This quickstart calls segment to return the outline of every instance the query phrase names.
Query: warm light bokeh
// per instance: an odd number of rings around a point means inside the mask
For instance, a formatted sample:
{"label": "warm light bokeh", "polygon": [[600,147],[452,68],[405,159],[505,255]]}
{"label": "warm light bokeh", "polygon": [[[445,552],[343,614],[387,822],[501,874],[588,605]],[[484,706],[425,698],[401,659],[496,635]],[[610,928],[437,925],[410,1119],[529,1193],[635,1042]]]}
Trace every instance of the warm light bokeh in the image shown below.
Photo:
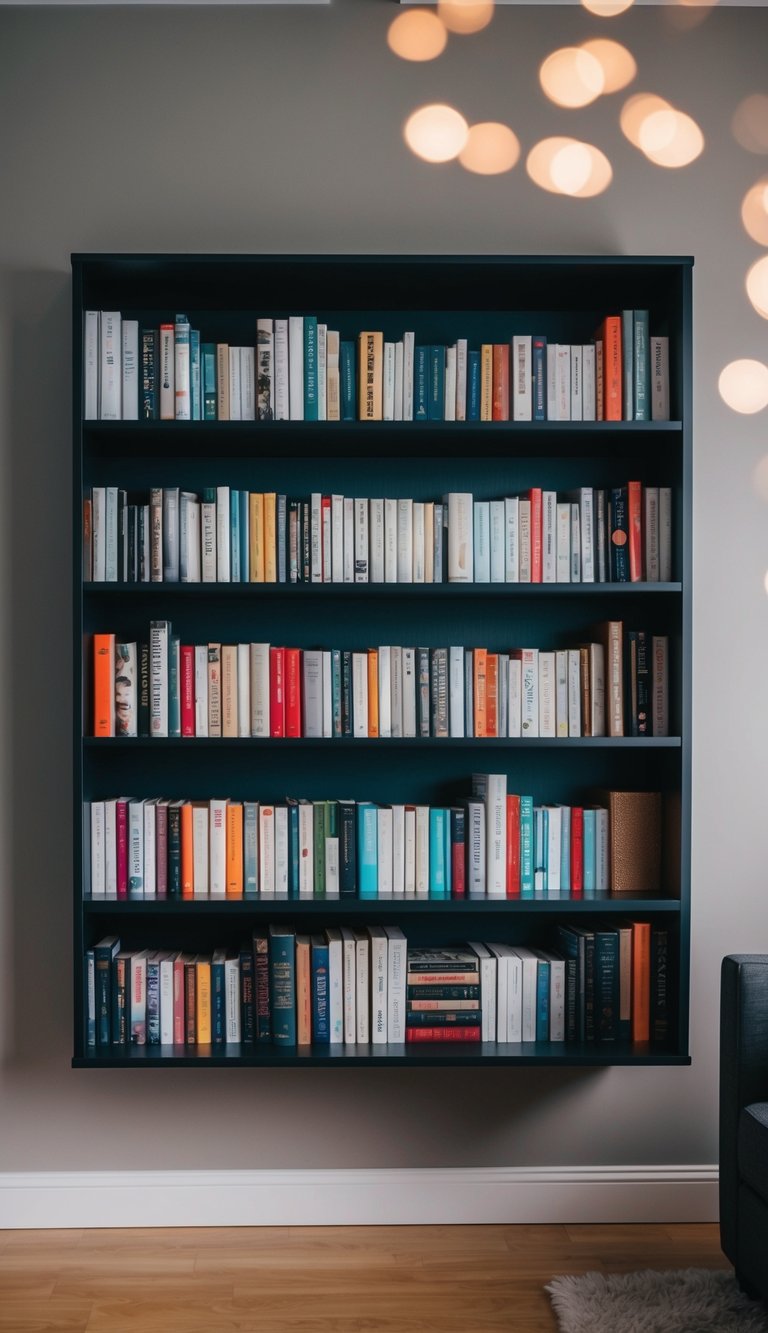
{"label": "warm light bokeh", "polygon": [[539,73],[541,86],[547,97],[557,105],[570,108],[583,107],[595,100],[604,90],[605,76],[600,61],[586,49],[577,47],[565,47],[555,51],[543,61]]}
{"label": "warm light bokeh", "polygon": [[655,94],[639,93],[629,97],[623,106],[620,116],[620,123],[622,131],[627,139],[636,147],[640,148],[640,130],[645,120],[651,115],[659,111],[671,109],[669,103],[663,98]]}
{"label": "warm light bokeh", "polygon": [[540,141],[529,153],[526,162],[526,169],[533,182],[543,189],[576,198],[588,198],[600,193],[608,187],[612,178],[612,169],[610,163],[603,153],[592,145],[565,136],[557,136]]}
{"label": "warm light bokeh", "polygon": [[768,571],[767,571],[764,577],[764,589],[767,595],[768,593]]}
{"label": "warm light bokeh", "polygon": [[768,501],[768,455],[765,455],[755,467],[753,475],[753,482],[755,490],[762,500]]}
{"label": "warm light bokeh", "polygon": [[618,42],[604,38],[596,38],[582,44],[582,48],[597,59],[603,71],[604,80],[603,93],[608,94],[618,91],[628,85],[637,75],[637,65],[630,51]]}
{"label": "warm light bokeh", "polygon": [[494,12],[494,0],[438,0],[438,15],[446,27],[456,34],[469,35],[481,30],[491,22]]}
{"label": "warm light bokeh", "polygon": [[721,398],[733,410],[742,414],[752,414],[763,410],[768,404],[768,366],[756,360],[750,359],[739,359],[730,363],[723,368],[719,377],[718,386]]}
{"label": "warm light bokeh", "polygon": [[495,122],[482,122],[471,126],[466,143],[459,156],[460,165],[475,173],[488,175],[498,174],[511,170],[518,161],[520,154],[520,144],[518,138],[508,126]]}
{"label": "warm light bokeh", "polygon": [[581,0],[582,5],[591,13],[599,17],[608,18],[616,16],[624,12],[631,7],[633,0]]}
{"label": "warm light bokeh", "polygon": [[746,286],[748,297],[756,312],[764,318],[768,319],[768,256],[764,256],[753,264],[747,273]]}
{"label": "warm light bokeh", "polygon": [[768,154],[768,94],[755,93],[745,98],[738,106],[732,120],[732,131],[738,143],[747,150],[754,153]]}
{"label": "warm light bokeh", "polygon": [[429,104],[414,111],[405,124],[404,135],[407,145],[416,155],[429,162],[435,163],[446,162],[456,158],[462,150],[467,140],[469,128],[463,116],[453,108],[445,104]]}
{"label": "warm light bokeh", "polygon": [[670,107],[652,112],[642,121],[639,132],[639,147],[654,164],[671,169],[687,166],[700,155],[704,147],[704,137],[700,128],[691,117]]}
{"label": "warm light bokeh", "polygon": [[437,58],[445,48],[448,36],[445,26],[437,14],[425,9],[415,9],[400,14],[389,26],[387,38],[389,47],[397,56],[410,61],[427,61]]}
{"label": "warm light bokeh", "polygon": [[741,212],[742,221],[747,234],[760,245],[768,245],[768,178],[756,184],[747,192],[742,203]]}

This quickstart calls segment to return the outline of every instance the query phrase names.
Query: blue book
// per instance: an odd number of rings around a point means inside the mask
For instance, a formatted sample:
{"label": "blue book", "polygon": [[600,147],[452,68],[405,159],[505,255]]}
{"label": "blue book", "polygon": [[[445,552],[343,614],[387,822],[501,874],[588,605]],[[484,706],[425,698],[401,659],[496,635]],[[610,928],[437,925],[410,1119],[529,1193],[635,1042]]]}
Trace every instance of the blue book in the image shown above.
{"label": "blue book", "polygon": [[429,416],[429,378],[430,346],[416,346],[414,353],[414,395],[413,420],[427,420]]}
{"label": "blue book", "polygon": [[357,865],[359,894],[360,898],[376,898],[378,894],[378,828],[377,807],[369,802],[357,802]]}
{"label": "blue book", "polygon": [[356,421],[356,397],[355,392],[356,380],[355,347],[354,342],[342,341],[340,345],[340,376],[341,398],[341,420],[346,421]]}
{"label": "blue book", "polygon": [[226,1018],[225,987],[225,966],[226,954],[223,949],[214,950],[211,960],[211,1039],[213,1044],[223,1044],[225,1040]]}
{"label": "blue book", "polygon": [[534,855],[533,800],[532,796],[520,795],[520,857],[521,897],[533,897],[534,891],[534,866],[533,861]]}
{"label": "blue book", "polygon": [[147,955],[146,964],[146,1040],[148,1045],[160,1045],[160,959],[157,951]]}
{"label": "blue book", "polygon": [[269,925],[269,989],[272,1039],[282,1045],[296,1045],[296,989],[295,966],[295,932],[288,926]]}
{"label": "blue book", "polygon": [[537,957],[536,1025],[536,1042],[545,1042],[549,1040],[550,975],[550,964],[548,959]]}
{"label": "blue book", "polygon": [[201,354],[200,331],[196,329],[190,329],[190,381],[191,403],[191,420],[202,420],[201,368]]}
{"label": "blue book", "polygon": [[429,897],[434,898],[444,898],[446,894],[446,859],[445,855],[446,835],[446,822],[449,826],[449,812],[443,808],[431,807],[429,811]]}
{"label": "blue book", "polygon": [[239,952],[240,1000],[241,1022],[241,1039],[244,1044],[252,1044],[255,1040],[255,978],[254,957],[252,949],[246,945],[242,945]]}
{"label": "blue book", "polygon": [[466,415],[468,421],[480,421],[481,372],[480,357],[480,351],[468,351],[467,378],[467,411]]}
{"label": "blue book", "polygon": [[312,1011],[312,1038],[314,1042],[326,1043],[330,1042],[329,981],[329,944],[321,935],[312,935],[311,940],[311,989]]}
{"label": "blue book", "polygon": [[243,864],[244,898],[258,898],[258,803],[246,801],[243,804]]}
{"label": "blue book", "polygon": [[299,898],[299,867],[300,859],[299,826],[299,811],[297,799],[288,797],[286,802],[288,813],[288,892],[290,898]]}
{"label": "blue book", "polygon": [[585,895],[594,894],[596,885],[596,825],[595,810],[585,808],[583,814],[583,855],[584,859],[583,876],[583,891]]}
{"label": "blue book", "polygon": [[445,346],[431,345],[430,350],[428,415],[430,420],[442,421],[444,417],[445,395]]}
{"label": "blue book", "polygon": [[180,694],[179,686],[180,680],[180,637],[172,634],[169,640],[169,682],[168,705],[168,737],[181,737]]}
{"label": "blue book", "polygon": [[240,582],[249,582],[249,492],[245,490],[239,490],[239,545],[240,549],[239,556]]}
{"label": "blue book", "polygon": [[318,420],[318,362],[317,339],[317,318],[313,316],[304,316],[304,420]]}
{"label": "blue book", "polygon": [[94,949],[88,949],[85,954],[84,975],[85,1015],[86,1045],[96,1047],[96,1013],[95,964]]}
{"label": "blue book", "polygon": [[619,1008],[619,945],[617,932],[612,929],[596,929],[594,933],[594,986],[595,1038],[599,1041],[615,1041],[618,1034]]}
{"label": "blue book", "polygon": [[340,897],[348,898],[357,896],[357,868],[356,807],[354,801],[343,800],[338,802],[339,818],[339,887]]}
{"label": "blue book", "polygon": [[111,1034],[112,970],[115,958],[120,949],[120,937],[106,937],[94,946],[95,986],[95,1013],[97,1046],[110,1046]]}
{"label": "blue book", "polygon": [[634,420],[650,421],[650,358],[649,335],[649,314],[647,310],[634,310]]}
{"label": "blue book", "polygon": [[201,349],[201,367],[202,419],[207,420],[217,420],[216,344],[210,343],[204,343]]}
{"label": "blue book", "polygon": [[241,582],[240,561],[240,510],[239,491],[231,487],[230,494],[230,582]]}
{"label": "blue book", "polygon": [[331,649],[331,693],[332,715],[332,733],[334,737],[342,737],[342,724],[341,649]]}
{"label": "blue book", "polygon": [[560,870],[560,893],[570,893],[570,857],[571,835],[571,806],[561,806],[561,847]]}
{"label": "blue book", "polygon": [[532,417],[534,421],[546,421],[547,397],[546,370],[547,348],[547,341],[545,337],[539,336],[533,336],[532,341]]}

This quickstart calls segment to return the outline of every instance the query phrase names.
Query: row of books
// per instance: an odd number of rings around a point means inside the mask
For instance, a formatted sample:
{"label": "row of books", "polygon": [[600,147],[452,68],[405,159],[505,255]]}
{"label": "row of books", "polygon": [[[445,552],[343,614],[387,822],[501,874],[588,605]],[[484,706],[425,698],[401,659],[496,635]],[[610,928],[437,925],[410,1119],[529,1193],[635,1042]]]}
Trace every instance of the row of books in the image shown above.
{"label": "row of books", "polygon": [[621,621],[604,622],[593,628],[594,641],[563,649],[520,648],[498,653],[485,648],[381,646],[363,651],[274,646],[264,643],[184,645],[169,621],[152,621],[147,643],[121,643],[113,632],[93,635],[93,733],[94,737],[393,738],[569,738],[585,736],[668,735],[668,638],[638,630],[625,631]]}
{"label": "row of books", "polygon": [[407,331],[400,340],[387,340],[381,330],[366,330],[347,340],[315,316],[256,319],[256,346],[205,341],[182,312],[158,328],[146,328],[116,310],[84,312],[84,415],[86,420],[399,421],[669,420],[669,338],[650,334],[648,310],[626,310],[606,317],[590,343],[557,344],[540,335],[513,335],[509,341],[485,342],[473,350],[465,337],[451,344],[415,343],[415,332]]}
{"label": "row of books", "polygon": [[659,888],[660,796],[654,792],[603,793],[602,803],[589,805],[535,804],[532,796],[508,793],[506,774],[474,774],[471,796],[452,805],[390,804],[351,800],[288,798],[282,804],[221,798],[203,800],[115,797],[84,802],[84,878],[86,895],[92,898],[201,900],[285,897],[293,898],[532,898],[537,894],[585,896],[631,890],[654,892]]}
{"label": "row of books", "polygon": [[307,499],[292,499],[274,492],[258,493],[222,486],[207,488],[201,494],[176,487],[152,488],[148,497],[130,503],[127,491],[114,486],[94,487],[85,494],[83,512],[83,578],[93,582],[420,583],[568,583],[668,581],[672,578],[672,489],[633,481],[610,489],[581,487],[565,496],[536,486],[519,495],[480,501],[470,493],[450,492],[437,502],[400,498],[360,498],[314,493]]}
{"label": "row of books", "polygon": [[426,1041],[480,1041],[510,1043],[665,1041],[670,1036],[672,1003],[668,933],[646,921],[598,922],[587,925],[560,924],[555,932],[555,949],[504,943],[473,943],[455,948],[410,948],[400,927],[328,928],[308,936],[289,926],[270,925],[236,949],[195,956],[178,950],[122,950],[119,936],[106,936],[84,954],[87,1047],[127,1049],[131,1046],[244,1045],[379,1045]]}

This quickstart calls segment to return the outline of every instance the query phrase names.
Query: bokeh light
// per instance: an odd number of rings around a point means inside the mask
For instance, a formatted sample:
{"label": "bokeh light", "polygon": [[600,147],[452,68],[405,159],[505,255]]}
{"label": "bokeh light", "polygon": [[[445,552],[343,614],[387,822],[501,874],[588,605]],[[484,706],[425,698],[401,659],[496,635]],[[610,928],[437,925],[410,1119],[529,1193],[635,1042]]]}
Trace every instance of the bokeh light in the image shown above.
{"label": "bokeh light", "polygon": [[596,16],[604,18],[608,18],[616,16],[624,12],[631,7],[633,0],[581,0],[583,7]]}
{"label": "bokeh light", "polygon": [[583,48],[575,47],[565,47],[555,51],[543,61],[539,73],[541,86],[547,97],[557,105],[570,108],[583,107],[594,101],[604,91],[605,77],[601,63],[595,56]]}
{"label": "bokeh light", "polygon": [[436,163],[447,162],[457,157],[465,145],[469,130],[466,120],[458,111],[446,104],[429,104],[416,110],[408,119],[404,128],[404,137],[409,148],[418,156],[429,162]]}
{"label": "bokeh light", "polygon": [[768,455],[765,455],[755,467],[753,475],[753,483],[756,491],[760,498],[768,502]]}
{"label": "bokeh light", "polygon": [[673,169],[687,166],[700,155],[704,147],[704,137],[700,128],[692,118],[684,113],[670,107],[654,111],[643,119],[639,131],[639,147],[652,162],[663,167]]}
{"label": "bokeh light", "polygon": [[749,270],[746,281],[747,294],[756,312],[764,318],[768,319],[768,256],[764,256],[753,264]]}
{"label": "bokeh light", "polygon": [[767,595],[768,593],[768,571],[767,571],[764,577],[764,589]]}
{"label": "bokeh light", "polygon": [[768,366],[754,359],[738,359],[725,366],[719,376],[718,387],[721,398],[733,410],[741,414],[752,414],[763,410],[768,404]]}
{"label": "bokeh light", "polygon": [[541,188],[554,193],[565,194],[575,198],[588,198],[600,193],[608,187],[612,178],[612,169],[609,161],[603,153],[592,145],[564,136],[557,136],[540,141],[528,154],[526,169],[532,180]]}
{"label": "bokeh light", "polygon": [[760,245],[768,245],[768,179],[764,179],[756,184],[748,191],[743,200],[741,210],[742,221],[747,234]]}
{"label": "bokeh light", "polygon": [[495,122],[482,122],[471,126],[465,145],[459,155],[461,165],[474,173],[487,175],[498,174],[511,170],[518,161],[520,154],[520,144],[518,138],[508,126]]}
{"label": "bokeh light", "polygon": [[603,71],[603,93],[608,94],[618,91],[628,85],[637,75],[637,65],[630,51],[620,43],[607,38],[596,38],[583,43],[581,49],[589,53],[597,59]]}
{"label": "bokeh light", "polygon": [[655,94],[643,93],[631,95],[624,104],[620,116],[620,125],[625,136],[635,147],[640,148],[640,130],[645,120],[651,115],[659,111],[671,109],[669,103],[663,98]]}
{"label": "bokeh light", "polygon": [[768,154],[768,94],[755,93],[744,99],[737,108],[732,119],[732,131],[738,143],[748,151],[760,154]]}
{"label": "bokeh light", "polygon": [[400,14],[389,26],[387,38],[390,49],[401,58],[411,61],[427,61],[437,58],[445,48],[448,38],[445,26],[437,14],[425,9],[415,9]]}
{"label": "bokeh light", "polygon": [[494,12],[494,0],[438,0],[438,15],[448,30],[461,35],[470,35],[483,29],[491,22]]}

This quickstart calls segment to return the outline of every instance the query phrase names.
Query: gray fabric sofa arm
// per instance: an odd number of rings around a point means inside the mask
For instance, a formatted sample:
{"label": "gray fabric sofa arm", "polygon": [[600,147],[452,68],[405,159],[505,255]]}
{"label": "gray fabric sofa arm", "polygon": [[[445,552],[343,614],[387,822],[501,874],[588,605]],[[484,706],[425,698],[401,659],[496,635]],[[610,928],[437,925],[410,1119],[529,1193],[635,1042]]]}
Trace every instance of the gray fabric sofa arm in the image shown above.
{"label": "gray fabric sofa arm", "polygon": [[768,1101],[768,955],[731,955],[723,959],[721,974],[720,1083],[719,1100],[719,1179],[721,1244],[725,1253],[738,1269],[738,1236],[737,1232],[739,1183],[737,1153],[737,1137],[739,1117],[743,1107],[754,1102]]}

